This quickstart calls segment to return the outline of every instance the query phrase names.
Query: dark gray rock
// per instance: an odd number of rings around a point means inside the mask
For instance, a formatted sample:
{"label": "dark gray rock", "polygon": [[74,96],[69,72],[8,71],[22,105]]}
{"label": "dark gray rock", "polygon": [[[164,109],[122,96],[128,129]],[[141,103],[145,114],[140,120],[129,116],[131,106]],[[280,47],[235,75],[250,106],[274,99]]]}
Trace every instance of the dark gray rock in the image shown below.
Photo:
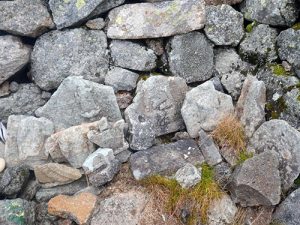
{"label": "dark gray rock", "polygon": [[243,27],[244,21],[243,14],[237,11],[229,5],[223,4],[224,5],[212,6],[206,6],[206,23],[204,31],[206,35],[214,44],[219,45],[228,45],[237,46],[243,37],[244,35],[244,25]]}
{"label": "dark gray rock", "polygon": [[148,176],[157,174],[164,175],[172,175],[179,169],[188,163],[195,165],[200,164],[205,161],[195,141],[191,139],[186,140],[181,140],[173,143],[162,145],[155,146],[146,150],[135,153],[131,155],[130,160],[131,170],[135,179],[140,180]]}
{"label": "dark gray rock", "polygon": [[80,28],[76,29],[61,31],[52,31],[40,37],[35,44],[31,58],[32,77],[34,82],[43,90],[49,90],[56,89],[65,78],[69,76],[82,76],[88,80],[99,82],[104,79],[108,69],[107,43],[106,36],[103,31],[89,30]]}
{"label": "dark gray rock", "polygon": [[225,162],[222,162],[218,164],[214,167],[214,178],[221,188],[225,189],[226,190],[230,182],[231,174],[232,176],[233,169],[229,164]]}
{"label": "dark gray rock", "polygon": [[300,102],[299,98],[300,94],[300,90],[297,88],[295,88],[288,92],[283,96],[283,100],[286,108],[280,113],[279,118],[286,121],[292,126],[298,130],[300,130]]}
{"label": "dark gray rock", "polygon": [[168,42],[167,47],[169,64],[171,73],[175,76],[181,77],[185,79],[187,83],[190,83],[198,81],[203,81],[207,80],[212,77],[213,69],[213,59],[214,55],[213,51],[213,47],[210,41],[206,38],[204,34],[197,32],[191,32],[191,33],[179,35],[175,36]]}
{"label": "dark gray rock", "polygon": [[241,2],[244,0],[205,0],[206,4],[209,5],[217,5],[224,4],[233,5]]}
{"label": "dark gray rock", "polygon": [[22,191],[21,196],[20,194],[20,198],[30,201],[31,200],[34,198],[37,192],[41,187],[39,183],[35,180],[30,180]]}

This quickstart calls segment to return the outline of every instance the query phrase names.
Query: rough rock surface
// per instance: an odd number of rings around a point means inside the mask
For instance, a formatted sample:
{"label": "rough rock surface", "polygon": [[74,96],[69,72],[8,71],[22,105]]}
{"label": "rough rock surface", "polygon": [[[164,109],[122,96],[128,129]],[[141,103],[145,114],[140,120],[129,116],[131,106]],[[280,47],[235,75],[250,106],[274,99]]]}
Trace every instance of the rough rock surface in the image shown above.
{"label": "rough rock surface", "polygon": [[34,47],[31,58],[32,76],[34,82],[43,90],[49,90],[56,89],[67,76],[81,76],[85,79],[99,82],[106,75],[108,68],[107,41],[106,36],[103,31],[87,30],[80,28],[76,29],[61,31],[52,31],[40,37],[35,44]]}
{"label": "rough rock surface", "polygon": [[2,158],[0,158],[0,174],[3,170],[4,171],[6,164],[5,160]]}
{"label": "rough rock surface", "polygon": [[90,20],[84,25],[90,29],[96,30],[100,30],[104,28],[106,24],[103,18],[98,18]]}
{"label": "rough rock surface", "polygon": [[277,153],[273,151],[268,151],[255,156],[247,160],[239,167],[235,170],[232,176],[232,180],[230,186],[230,190],[233,199],[236,203],[240,203],[242,207],[251,206],[261,206],[259,205],[267,206],[276,205],[280,202],[281,188],[281,184],[279,170],[278,171],[279,163]]}
{"label": "rough rock surface", "polygon": [[226,4],[231,5],[239,3],[243,1],[244,0],[205,0],[206,4],[209,5],[215,5]]}
{"label": "rough rock surface", "polygon": [[187,83],[190,83],[198,81],[203,81],[207,80],[212,76],[213,70],[213,59],[214,55],[213,51],[213,47],[211,43],[205,36],[205,35],[199,32],[191,32],[191,33],[174,36],[170,40],[167,44],[168,59],[171,73],[175,76],[181,77],[185,79]]}
{"label": "rough rock surface", "polygon": [[214,178],[216,181],[220,186],[222,188],[226,190],[228,185],[229,184],[233,168],[229,164],[225,162],[221,162],[221,163],[216,165],[214,168]]}
{"label": "rough rock surface", "polygon": [[[31,51],[31,47],[22,43],[22,41],[20,38],[9,35],[3,35],[5,36],[0,36],[0,84],[1,84],[9,78],[19,71],[29,62],[30,58]],[[2,14],[1,8],[1,4],[4,1],[0,1],[0,27],[1,25],[1,12]]]}
{"label": "rough rock surface", "polygon": [[195,141],[191,139],[181,140],[174,143],[167,144],[155,146],[146,150],[135,153],[131,155],[130,159],[130,163],[132,172],[135,179],[139,180],[151,175],[157,174],[164,175],[172,175],[179,169],[183,167],[186,163],[190,163],[194,165],[201,164],[204,160],[203,156],[200,151]]}
{"label": "rough rock surface", "polygon": [[128,39],[151,38],[171,36],[176,34],[185,33],[203,28],[205,20],[205,4],[203,0],[177,0],[173,1],[167,1],[155,3],[147,3],[129,4],[113,9],[109,14],[108,37],[114,39]]}
{"label": "rough rock surface", "polygon": [[279,168],[281,180],[282,190],[285,191],[289,189],[293,184],[294,181],[298,176],[300,172],[300,133],[286,122],[282,120],[271,120],[262,124],[253,135],[250,141],[250,148],[252,148],[259,153],[264,152],[268,152],[272,150],[276,151],[278,153],[279,161]]}
{"label": "rough rock surface", "polygon": [[202,129],[205,131],[211,131],[215,128],[218,123],[220,119],[229,114],[233,113],[234,108],[233,106],[232,99],[230,96],[215,90],[214,86],[211,80],[204,83],[198,86],[187,92],[181,111],[181,112],[189,134],[192,138],[198,137],[200,129]]}
{"label": "rough rock surface", "polygon": [[298,130],[300,130],[300,100],[299,102],[300,90],[296,88],[288,92],[283,96],[283,99],[285,103],[286,108],[285,109],[280,115],[279,118],[284,120],[286,121],[292,126]]}
{"label": "rough rock surface", "polygon": [[17,0],[15,1],[0,1],[0,29],[13,34],[32,37],[36,37],[42,34],[48,30],[54,28],[54,24],[46,6],[41,0],[32,0],[28,1],[26,0]]}
{"label": "rough rock surface", "polygon": [[237,46],[243,37],[244,35],[244,29],[243,25],[244,19],[242,14],[230,6],[225,4],[217,6],[210,6],[206,7],[206,23],[204,31],[206,35],[214,44],[219,45],[228,45]]}
{"label": "rough rock surface", "polygon": [[139,150],[147,149],[153,145],[155,137],[174,132],[185,127],[183,121],[180,111],[186,92],[188,88],[185,82],[182,78],[174,77],[167,77],[158,75],[160,76],[153,76],[144,81],[140,81],[138,85],[137,92],[132,104],[126,109],[125,114],[126,121],[129,125],[129,131],[131,135],[131,139],[130,146],[132,149]]}
{"label": "rough rock surface", "polygon": [[49,118],[54,123],[56,130],[59,130],[86,122],[92,122],[100,119],[105,116],[110,121],[115,121],[121,119],[121,114],[117,104],[116,98],[114,94],[113,88],[85,80],[79,77],[67,77],[62,83],[55,93],[51,97],[49,101],[41,108],[36,111],[37,116]]}
{"label": "rough rock surface", "polygon": [[201,181],[201,169],[199,169],[192,164],[191,163],[187,163],[186,165],[178,170],[177,171],[174,177],[179,184],[184,188],[190,188],[194,186]]}

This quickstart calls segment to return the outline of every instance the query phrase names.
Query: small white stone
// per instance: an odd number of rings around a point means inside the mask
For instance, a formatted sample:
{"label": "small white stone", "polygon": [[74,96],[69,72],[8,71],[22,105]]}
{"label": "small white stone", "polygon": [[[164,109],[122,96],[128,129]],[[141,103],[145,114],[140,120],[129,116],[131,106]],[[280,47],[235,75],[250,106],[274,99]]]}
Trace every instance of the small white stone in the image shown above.
{"label": "small white stone", "polygon": [[6,164],[4,159],[2,158],[0,158],[0,174],[5,168],[5,164]]}

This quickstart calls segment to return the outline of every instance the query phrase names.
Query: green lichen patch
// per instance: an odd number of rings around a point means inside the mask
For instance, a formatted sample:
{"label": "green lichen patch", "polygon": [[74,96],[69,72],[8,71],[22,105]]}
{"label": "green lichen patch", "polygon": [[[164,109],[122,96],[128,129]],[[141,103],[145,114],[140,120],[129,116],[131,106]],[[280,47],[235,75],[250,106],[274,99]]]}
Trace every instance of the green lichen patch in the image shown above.
{"label": "green lichen patch", "polygon": [[295,30],[300,30],[300,22],[297,23],[292,26],[292,28]]}
{"label": "green lichen patch", "polygon": [[79,11],[82,7],[84,7],[86,3],[85,0],[77,0],[76,2],[76,6]]}
{"label": "green lichen patch", "polygon": [[244,150],[240,152],[238,156],[237,165],[240,165],[248,159],[252,158],[254,154],[255,153],[249,152],[248,152],[245,150]]}
{"label": "green lichen patch", "polygon": [[292,74],[289,72],[287,72],[281,64],[273,64],[269,65],[269,66],[274,74],[277,76],[289,76]]}
{"label": "green lichen patch", "polygon": [[270,103],[268,103],[266,104],[267,116],[268,117],[272,119],[279,119],[280,116],[282,112],[284,112],[287,108],[286,102],[285,101],[283,97],[280,97],[277,101]]}
{"label": "green lichen patch", "polygon": [[253,21],[253,22],[247,25],[246,27],[246,31],[249,33],[250,33],[254,30],[252,29],[258,25],[259,24],[255,21]]}
{"label": "green lichen patch", "polygon": [[24,213],[24,209],[23,206],[16,202],[12,202],[7,205],[7,210],[8,216],[7,214],[7,219],[15,224],[20,225],[26,225],[25,217]]}

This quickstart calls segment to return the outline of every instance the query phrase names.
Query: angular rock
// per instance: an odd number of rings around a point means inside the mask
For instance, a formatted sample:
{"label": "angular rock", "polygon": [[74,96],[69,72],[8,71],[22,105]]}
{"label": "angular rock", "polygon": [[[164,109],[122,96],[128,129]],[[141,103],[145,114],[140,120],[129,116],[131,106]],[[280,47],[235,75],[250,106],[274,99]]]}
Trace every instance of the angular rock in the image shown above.
{"label": "angular rock", "polygon": [[214,178],[217,183],[218,183],[221,188],[226,190],[228,185],[229,184],[233,168],[232,170],[232,168],[229,164],[225,162],[222,162],[218,164],[214,167]]}
{"label": "angular rock", "polygon": [[285,94],[282,99],[283,99],[284,102],[286,107],[281,113],[279,117],[281,119],[286,121],[292,126],[298,130],[300,130],[300,100],[299,102],[300,90],[297,88],[295,88]]}
{"label": "angular rock", "polygon": [[153,70],[156,66],[156,60],[157,58],[153,50],[146,48],[146,47],[134,42],[121,40],[113,40],[110,45],[111,54],[112,60],[115,66],[117,66],[129,69],[141,71],[148,71]]}
{"label": "angular rock", "polygon": [[115,155],[115,157],[120,163],[124,163],[128,161],[130,156],[131,156],[132,152],[128,150],[125,150]]}
{"label": "angular rock", "polygon": [[37,118],[30,116],[22,116],[24,115],[17,116],[11,115],[8,120],[8,135],[5,147],[5,158],[7,162],[8,166],[12,166],[17,165],[21,163],[25,163],[31,167],[38,164],[42,164],[46,162],[48,158],[48,154],[45,150],[44,144],[46,140],[54,131],[54,127],[53,123],[49,120],[45,118]]}
{"label": "angular rock", "polygon": [[271,120],[262,124],[255,132],[250,140],[250,148],[255,149],[256,153],[267,152],[273,150],[278,153],[279,161],[279,167],[282,189],[284,191],[288,190],[292,186],[294,181],[298,176],[300,172],[300,133],[286,122],[282,120]]}
{"label": "angular rock", "polygon": [[249,139],[255,131],[265,120],[265,115],[266,93],[266,89],[265,85],[263,81],[258,81],[254,76],[248,76],[243,85],[243,88],[240,96],[236,106],[236,113],[242,124],[244,126],[245,134]]}
{"label": "angular rock", "polygon": [[108,15],[110,21],[108,25],[108,37],[114,39],[132,39],[151,38],[172,36],[176,34],[187,33],[194,30],[198,30],[204,27],[205,17],[205,5],[203,0],[176,0],[174,1],[166,1],[155,3],[149,3],[127,4],[110,11],[109,16]]}
{"label": "angular rock", "polygon": [[112,180],[113,178],[118,172],[120,168],[120,161],[116,160],[112,149],[105,148],[101,148],[96,151],[87,157],[82,166],[88,178],[90,183],[94,186],[99,187],[108,182]]}
{"label": "angular rock", "polygon": [[244,0],[205,0],[206,4],[209,5],[215,5],[226,4],[231,5],[239,3],[243,1]]}
{"label": "angular rock", "polygon": [[201,181],[201,168],[199,169],[192,164],[191,163],[187,163],[186,165],[178,170],[174,176],[174,177],[179,184],[184,188],[190,188],[194,186]]}
{"label": "angular rock", "polygon": [[0,97],[4,97],[9,95],[11,93],[10,88],[9,82],[8,81],[4,81],[4,83],[0,84]]}
{"label": "angular rock", "polygon": [[116,98],[114,94],[113,88],[85,80],[79,77],[68,77],[63,82],[47,103],[36,111],[36,116],[49,118],[54,123],[56,130],[60,130],[66,128],[86,122],[92,122],[100,119],[103,117],[107,117],[109,121],[116,121],[121,119],[121,114],[117,104]]}
{"label": "angular rock", "polygon": [[[0,36],[0,84],[1,84],[5,81],[23,68],[29,61],[30,60],[31,48],[30,46],[23,44],[22,40],[20,38],[9,35],[3,35],[5,36]],[[5,2],[4,1],[0,1],[0,28],[1,26],[1,15],[2,11],[1,8],[1,4]]]}
{"label": "angular rock", "polygon": [[167,51],[170,70],[173,75],[181,77],[185,79],[187,83],[189,83],[208,80],[212,75],[213,71],[213,59],[214,55],[213,51],[213,47],[211,43],[205,36],[205,35],[199,32],[191,32],[191,33],[174,36],[167,44]]}
{"label": "angular rock", "polygon": [[60,29],[71,26],[80,24],[89,19],[90,18],[105,12],[112,8],[124,3],[125,0],[94,0],[90,1],[82,0],[67,0],[63,1],[57,0],[49,0],[49,5],[52,12],[53,18],[56,25],[58,29]]}
{"label": "angular rock", "polygon": [[96,30],[100,30],[104,28],[106,24],[103,18],[98,18],[90,20],[84,25],[86,26],[90,29]]}
{"label": "angular rock", "polygon": [[205,131],[212,131],[223,117],[229,114],[232,114],[234,109],[231,96],[230,96],[215,90],[214,86],[212,81],[208,81],[200,85],[187,92],[181,111],[187,130],[190,136],[194,138],[198,137],[200,129],[202,129]]}
{"label": "angular rock", "polygon": [[39,165],[34,167],[34,172],[37,179],[40,183],[45,184],[50,187],[50,186],[54,186],[66,184],[70,183],[81,178],[81,174],[79,170],[62,164],[54,163],[46,163],[48,164]]}
{"label": "angular rock", "polygon": [[61,31],[52,31],[40,37],[35,44],[31,57],[31,69],[33,81],[43,90],[50,90],[58,88],[62,81],[69,76],[81,76],[85,79],[97,82],[101,82],[106,74],[108,69],[107,41],[106,36],[103,31],[87,30],[80,28],[76,29]]}
{"label": "angular rock", "polygon": [[264,1],[258,0],[244,0],[241,5],[241,11],[243,12],[244,16],[247,20],[254,21],[275,26],[291,26],[296,20],[298,16],[298,12],[295,0],[268,0]]}
{"label": "angular rock", "polygon": [[69,218],[73,220],[78,224],[87,224],[96,206],[97,198],[98,197],[90,193],[83,192],[71,197],[70,196],[60,195],[53,198],[48,202],[48,213],[52,215],[58,216],[64,218]]}
{"label": "angular rock", "polygon": [[259,207],[250,207],[246,208],[245,213],[246,214],[244,222],[245,224],[258,225],[272,224],[272,215],[274,208],[274,206],[263,206]]}
{"label": "angular rock", "polygon": [[125,115],[126,121],[129,125],[129,130],[131,137],[130,148],[137,150],[143,150],[151,147],[154,143],[155,137],[174,132],[185,127],[183,121],[180,111],[186,92],[188,88],[184,80],[178,77],[168,77],[159,75],[157,76],[153,76],[144,81],[139,82],[136,94],[132,104],[125,110]]}
{"label": "angular rock", "polygon": [[255,156],[247,160],[239,167],[235,170],[232,176],[232,180],[230,184],[230,190],[232,197],[236,203],[240,203],[242,207],[251,206],[261,206],[259,205],[267,206],[276,205],[280,202],[281,188],[280,174],[278,169],[279,165],[278,154],[273,151],[268,151]]}
{"label": "angular rock", "polygon": [[23,0],[18,0],[14,1],[0,1],[0,29],[13,34],[17,35],[33,37],[34,38],[44,33],[48,30],[54,28],[54,24],[46,6],[41,0],[29,0],[31,1]]}
{"label": "angular rock", "polygon": [[180,140],[174,143],[167,144],[155,146],[146,150],[137,152],[131,155],[130,160],[131,170],[135,179],[140,180],[148,176],[157,174],[164,175],[172,175],[179,169],[186,165],[186,163],[190,163],[194,165],[200,164],[205,161],[195,141],[191,139],[186,140]]}
{"label": "angular rock", "polygon": [[244,35],[244,25],[243,27],[244,21],[243,14],[237,11],[229,5],[223,4],[225,5],[214,6],[210,6],[206,7],[206,23],[204,31],[206,35],[214,44],[219,45],[228,45],[237,46],[243,37]]}
{"label": "angular rock", "polygon": [[116,92],[119,91],[129,91],[133,90],[136,86],[137,81],[139,76],[139,74],[132,72],[128,70],[117,67],[115,67],[108,71],[108,73],[105,78],[105,84],[109,86],[112,86]]}

